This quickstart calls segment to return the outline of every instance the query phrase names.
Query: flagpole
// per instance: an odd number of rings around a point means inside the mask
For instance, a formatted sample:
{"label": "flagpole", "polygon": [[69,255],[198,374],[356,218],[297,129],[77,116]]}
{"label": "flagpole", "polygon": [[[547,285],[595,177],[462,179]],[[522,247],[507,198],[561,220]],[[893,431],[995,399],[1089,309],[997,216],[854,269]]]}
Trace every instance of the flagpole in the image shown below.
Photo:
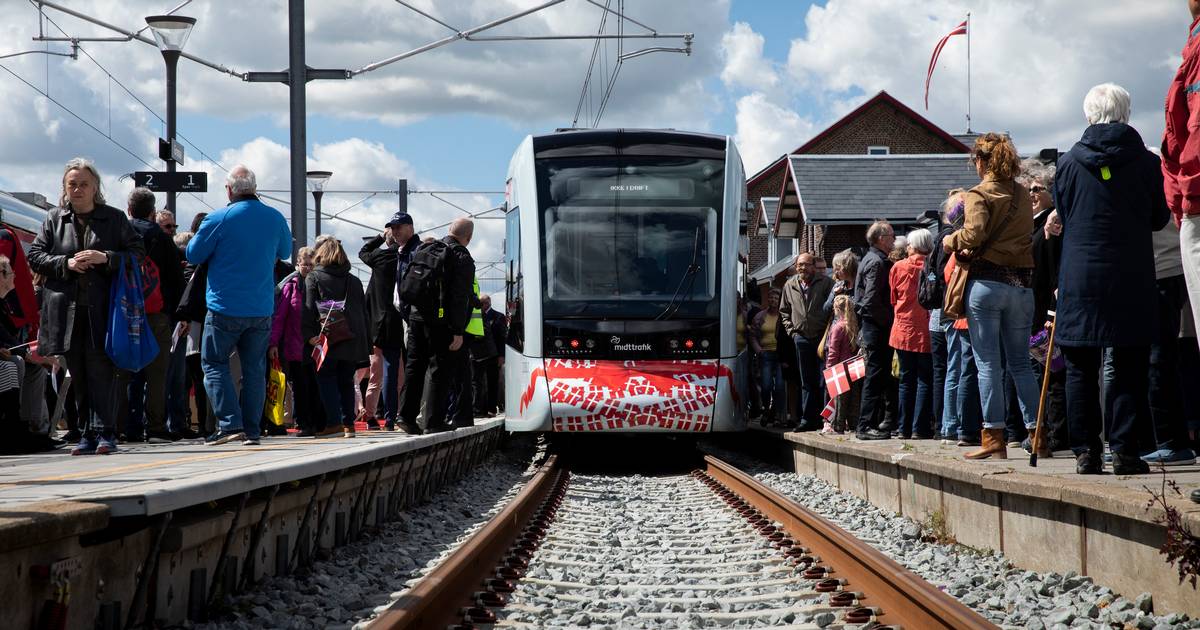
{"label": "flagpole", "polygon": [[971,126],[971,44],[971,35],[972,31],[971,22],[971,15],[968,11],[967,18],[967,59],[968,63],[967,82],[968,109],[967,114],[967,134],[972,133]]}

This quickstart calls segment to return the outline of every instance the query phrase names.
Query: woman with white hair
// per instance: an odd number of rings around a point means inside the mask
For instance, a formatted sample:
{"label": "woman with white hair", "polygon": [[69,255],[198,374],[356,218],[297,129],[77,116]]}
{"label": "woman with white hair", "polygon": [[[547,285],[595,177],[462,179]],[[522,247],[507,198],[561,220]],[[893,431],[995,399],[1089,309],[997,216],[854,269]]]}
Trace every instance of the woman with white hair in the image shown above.
{"label": "woman with white hair", "polygon": [[906,257],[896,262],[889,273],[890,297],[895,316],[889,339],[890,346],[896,350],[899,358],[899,433],[901,438],[929,439],[933,437],[933,394],[932,390],[933,380],[929,312],[918,303],[918,283],[927,257],[933,249],[935,239],[928,229],[917,229],[906,236]]}
{"label": "woman with white hair", "polygon": [[72,455],[105,454],[117,451],[116,402],[113,389],[115,368],[105,350],[105,337],[110,317],[109,302],[112,269],[121,255],[144,256],[143,241],[132,228],[124,212],[105,204],[99,173],[92,161],[76,157],[66,164],[62,176],[62,191],[58,206],[50,210],[27,254],[31,270],[45,276],[38,339],[38,353],[44,356],[65,355],[68,370],[72,376],[72,390],[81,409],[91,409],[90,413],[80,419],[82,436]]}
{"label": "woman with white hair", "polygon": [[[1058,288],[1056,339],[1067,363],[1066,398],[1070,446],[1077,459],[1077,473],[1098,475],[1103,469],[1101,430],[1106,429],[1115,474],[1147,473],[1150,469],[1139,457],[1136,422],[1147,406],[1149,351],[1158,327],[1155,267],[1152,233],[1164,227],[1170,216],[1164,193],[1159,158],[1146,149],[1140,134],[1130,126],[1130,96],[1123,88],[1110,83],[1094,87],[1086,96],[1083,109],[1089,125],[1078,142],[1059,161],[1053,197],[1063,224],[1063,246]],[[1104,348],[1112,348],[1112,378],[1105,390],[1104,416],[1101,412],[1099,385]]]}

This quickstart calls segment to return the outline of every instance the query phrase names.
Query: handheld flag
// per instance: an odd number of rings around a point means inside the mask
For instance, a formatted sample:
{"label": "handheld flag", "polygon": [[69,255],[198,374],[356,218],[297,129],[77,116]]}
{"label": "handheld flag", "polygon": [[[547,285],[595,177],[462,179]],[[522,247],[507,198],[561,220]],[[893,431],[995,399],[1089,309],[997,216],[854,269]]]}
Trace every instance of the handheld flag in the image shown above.
{"label": "handheld flag", "polygon": [[831,400],[850,390],[850,381],[847,377],[846,371],[844,365],[839,363],[827,369],[823,373],[829,395]]}
{"label": "handheld flag", "polygon": [[858,356],[851,359],[846,365],[846,370],[850,381],[853,382],[865,377],[865,358],[862,356]]}
{"label": "handheld flag", "polygon": [[830,399],[830,400],[820,413],[821,417],[825,420],[827,420],[833,416],[835,409],[835,403],[834,399]]}
{"label": "handheld flag", "polygon": [[929,63],[925,85],[925,107],[928,111],[928,97],[931,80],[942,49],[950,38],[957,35],[966,35],[968,32],[968,21],[964,21],[942,38],[936,45]]}
{"label": "handheld flag", "polygon": [[315,369],[319,371],[329,351],[329,345],[328,340],[324,334],[319,335],[318,343],[314,347],[311,355],[315,363]]}

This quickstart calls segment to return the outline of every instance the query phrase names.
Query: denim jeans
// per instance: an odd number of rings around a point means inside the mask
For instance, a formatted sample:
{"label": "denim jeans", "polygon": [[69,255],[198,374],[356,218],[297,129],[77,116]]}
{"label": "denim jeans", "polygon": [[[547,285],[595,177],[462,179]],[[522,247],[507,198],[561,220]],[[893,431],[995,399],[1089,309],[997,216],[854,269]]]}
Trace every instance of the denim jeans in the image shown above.
{"label": "denim jeans", "polygon": [[776,351],[764,351],[760,353],[761,379],[761,387],[764,410],[776,419],[781,419],[781,411],[786,418],[785,392],[785,386],[781,369]]}
{"label": "denim jeans", "polygon": [[316,377],[328,427],[339,424],[347,428],[353,428],[355,419],[355,409],[354,382],[355,364],[349,361],[327,361],[319,371]]}
{"label": "denim jeans", "polygon": [[399,392],[400,380],[403,375],[402,369],[404,365],[403,359],[404,351],[400,348],[381,347],[383,358],[383,397],[386,422],[395,424],[399,408]]}
{"label": "denim jeans", "polygon": [[[801,403],[798,407],[797,411],[799,418],[798,422],[809,426],[818,425],[821,421],[820,414],[824,406],[823,391],[824,386],[822,374],[822,364],[817,352],[820,338],[812,339],[798,334],[793,336],[800,375],[801,395]],[[765,403],[768,392],[762,391],[761,395]]]}
{"label": "denim jeans", "polygon": [[931,435],[932,415],[932,359],[930,354],[898,350],[899,368],[899,430],[902,436],[918,435],[927,437]]}
{"label": "denim jeans", "polygon": [[944,395],[948,356],[947,341],[947,336],[941,324],[940,309],[936,309],[930,312],[930,327],[932,370],[933,374],[932,387],[932,428],[934,434],[940,434],[940,423],[943,416]]}
{"label": "denim jeans", "polygon": [[981,406],[979,391],[978,374],[971,343],[971,336],[967,330],[958,330],[953,328],[953,321],[945,321],[943,326],[947,339],[947,348],[948,354],[946,380],[944,394],[942,424],[942,436],[946,439],[978,438],[980,430]]}
{"label": "denim jeans", "polygon": [[[266,393],[266,356],[272,320],[271,316],[259,317],[234,317],[210,311],[206,317],[203,333],[201,354],[205,387],[221,432],[245,432],[247,438],[258,438]],[[240,402],[236,385],[230,371],[230,355],[237,350],[242,374],[242,385]]]}
{"label": "denim jeans", "polygon": [[1007,416],[1005,374],[1011,374],[1026,427],[1031,428],[1036,425],[1039,392],[1029,359],[1028,343],[1033,311],[1033,290],[988,280],[970,280],[967,287],[968,316],[973,348],[979,370],[979,384],[982,400],[984,429],[1005,429]]}

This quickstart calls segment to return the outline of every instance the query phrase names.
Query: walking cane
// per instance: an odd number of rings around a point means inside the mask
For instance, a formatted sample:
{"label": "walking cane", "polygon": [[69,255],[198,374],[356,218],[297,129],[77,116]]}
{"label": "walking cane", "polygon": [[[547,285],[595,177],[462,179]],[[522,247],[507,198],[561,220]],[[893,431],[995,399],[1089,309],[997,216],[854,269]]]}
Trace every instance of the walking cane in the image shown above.
{"label": "walking cane", "polygon": [[1037,466],[1038,453],[1042,438],[1045,412],[1045,405],[1051,371],[1051,365],[1053,356],[1055,333],[1055,311],[1047,311],[1050,318],[1050,333],[1045,360],[1045,364],[1037,417],[1034,435],[1031,441],[1032,452],[1030,456],[1029,464],[1032,468]]}

